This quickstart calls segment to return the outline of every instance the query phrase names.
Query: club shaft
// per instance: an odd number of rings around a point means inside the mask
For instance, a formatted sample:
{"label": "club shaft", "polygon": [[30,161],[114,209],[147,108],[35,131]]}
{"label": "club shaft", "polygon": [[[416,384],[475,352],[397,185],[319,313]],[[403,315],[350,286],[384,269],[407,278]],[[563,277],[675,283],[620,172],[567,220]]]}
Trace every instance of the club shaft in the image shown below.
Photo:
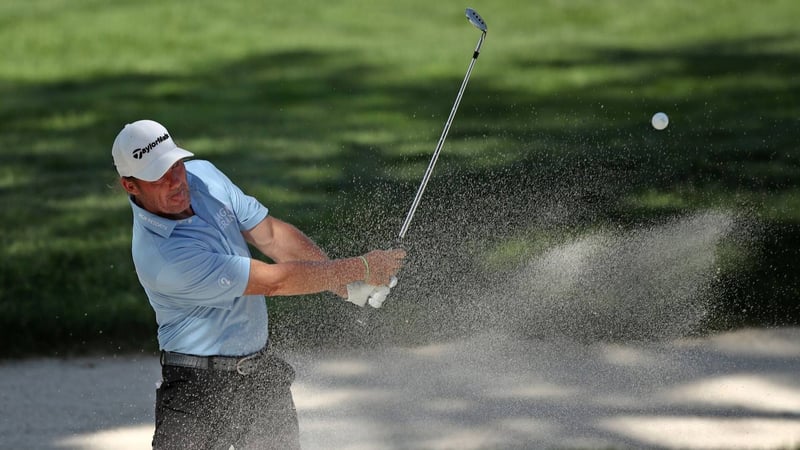
{"label": "club shaft", "polygon": [[436,147],[411,206],[403,223],[398,236],[398,242],[404,239],[414,215],[420,203],[422,197],[442,149],[453,120],[468,82],[470,75],[479,55],[486,33],[484,31],[481,35],[457,95]]}

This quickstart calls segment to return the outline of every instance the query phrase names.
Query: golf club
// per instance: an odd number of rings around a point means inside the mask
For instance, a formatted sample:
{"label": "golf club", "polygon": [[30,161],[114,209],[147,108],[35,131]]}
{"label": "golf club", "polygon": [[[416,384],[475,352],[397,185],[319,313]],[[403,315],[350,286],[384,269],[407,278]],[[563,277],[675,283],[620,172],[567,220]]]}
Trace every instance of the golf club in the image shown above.
{"label": "golf club", "polygon": [[480,15],[472,8],[467,8],[465,12],[468,21],[482,32],[463,80],[450,113],[436,147],[411,206],[403,223],[398,236],[398,242],[403,240],[406,234],[426,187],[438,158],[464,92],[475,63],[478,57],[487,32],[487,27],[486,23]]}
{"label": "golf club", "polygon": [[[486,22],[482,18],[474,9],[467,8],[465,12],[467,19],[477,28],[482,32],[463,80],[450,113],[436,147],[411,206],[403,223],[396,242],[399,245],[405,236],[424,192],[438,158],[464,92],[474,65],[479,55],[481,47],[485,38],[487,30]],[[388,294],[389,289],[379,294],[375,293],[368,298],[368,303],[375,308],[379,308]],[[397,283],[397,277],[392,277],[389,288],[394,287]],[[363,325],[366,323],[363,318],[357,321]]]}

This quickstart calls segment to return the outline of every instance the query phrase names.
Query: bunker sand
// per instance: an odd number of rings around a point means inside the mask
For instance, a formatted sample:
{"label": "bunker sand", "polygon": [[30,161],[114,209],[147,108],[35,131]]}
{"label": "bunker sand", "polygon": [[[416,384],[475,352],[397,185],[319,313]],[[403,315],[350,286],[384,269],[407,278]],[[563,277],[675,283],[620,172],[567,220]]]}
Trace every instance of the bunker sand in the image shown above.
{"label": "bunker sand", "polygon": [[[489,334],[423,346],[291,353],[287,357],[297,368],[297,380],[293,388],[300,419],[302,444],[305,449],[391,449],[582,448],[794,448],[800,441],[800,328],[748,329],[708,337],[657,342],[582,344],[566,340],[522,340]],[[0,363],[0,448],[83,449],[149,449],[155,384],[160,375],[157,358],[121,356],[89,359],[39,359]]]}

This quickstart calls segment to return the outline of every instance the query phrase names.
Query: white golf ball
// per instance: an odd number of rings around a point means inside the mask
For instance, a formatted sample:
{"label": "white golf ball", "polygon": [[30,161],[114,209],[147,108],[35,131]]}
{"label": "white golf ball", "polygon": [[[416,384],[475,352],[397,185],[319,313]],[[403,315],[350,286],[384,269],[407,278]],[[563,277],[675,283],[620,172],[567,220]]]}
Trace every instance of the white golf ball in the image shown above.
{"label": "white golf ball", "polygon": [[663,130],[668,126],[669,120],[668,116],[664,112],[659,112],[654,114],[651,119],[651,123],[654,128],[658,130]]}

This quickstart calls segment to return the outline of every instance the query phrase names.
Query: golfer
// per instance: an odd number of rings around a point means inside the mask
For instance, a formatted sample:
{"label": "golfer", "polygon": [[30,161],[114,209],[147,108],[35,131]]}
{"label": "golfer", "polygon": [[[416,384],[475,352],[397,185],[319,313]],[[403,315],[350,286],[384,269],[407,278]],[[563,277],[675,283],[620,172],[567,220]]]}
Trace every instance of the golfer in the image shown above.
{"label": "golfer", "polygon": [[[362,298],[347,299],[363,306],[371,286],[385,290],[403,263],[404,250],[376,250],[357,257],[332,260],[299,229],[268,214],[268,209],[254,198],[245,194],[210,162],[186,159],[195,155],[177,146],[168,131],[156,121],[142,120],[126,125],[113,142],[112,157],[133,211],[132,254],[137,274],[156,316],[163,378],[156,392],[155,431],[152,444],[156,449],[286,449],[299,448],[298,420],[290,389],[295,374],[291,366],[268,349],[268,313],[264,296],[289,296],[329,291],[346,298],[349,286],[361,286]],[[272,260],[272,264],[251,258],[248,243]]]}

